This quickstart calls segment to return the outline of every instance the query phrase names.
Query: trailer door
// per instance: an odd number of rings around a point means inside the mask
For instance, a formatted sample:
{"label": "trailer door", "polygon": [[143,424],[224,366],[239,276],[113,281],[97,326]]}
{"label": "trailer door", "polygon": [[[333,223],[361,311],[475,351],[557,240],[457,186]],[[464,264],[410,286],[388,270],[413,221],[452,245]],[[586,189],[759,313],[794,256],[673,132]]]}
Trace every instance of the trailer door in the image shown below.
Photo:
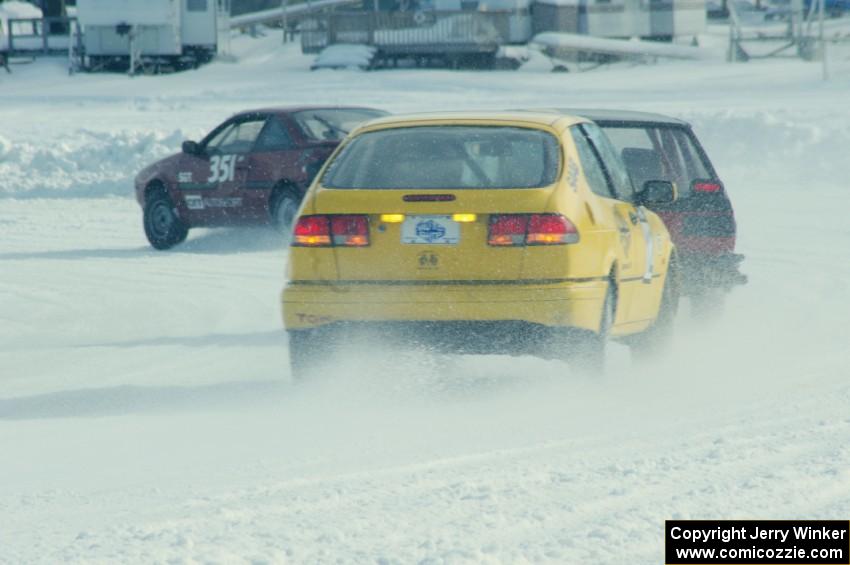
{"label": "trailer door", "polygon": [[183,0],[181,28],[182,42],[183,46],[197,46],[216,47],[216,0]]}

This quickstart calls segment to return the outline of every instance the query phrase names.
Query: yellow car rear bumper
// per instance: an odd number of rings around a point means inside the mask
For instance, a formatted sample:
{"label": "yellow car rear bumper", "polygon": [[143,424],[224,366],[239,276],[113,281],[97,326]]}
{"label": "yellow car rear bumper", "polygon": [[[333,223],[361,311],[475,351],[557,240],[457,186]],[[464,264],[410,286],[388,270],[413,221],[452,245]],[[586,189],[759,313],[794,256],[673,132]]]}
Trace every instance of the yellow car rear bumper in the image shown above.
{"label": "yellow car rear bumper", "polygon": [[485,283],[462,281],[451,283],[394,282],[356,283],[312,281],[290,282],[282,291],[282,309],[284,325],[287,330],[308,329],[341,322],[454,321],[493,321],[512,320],[552,327],[570,327],[596,331],[599,325],[602,306],[608,284],[605,279],[587,280],[541,281],[534,282],[496,281]]}

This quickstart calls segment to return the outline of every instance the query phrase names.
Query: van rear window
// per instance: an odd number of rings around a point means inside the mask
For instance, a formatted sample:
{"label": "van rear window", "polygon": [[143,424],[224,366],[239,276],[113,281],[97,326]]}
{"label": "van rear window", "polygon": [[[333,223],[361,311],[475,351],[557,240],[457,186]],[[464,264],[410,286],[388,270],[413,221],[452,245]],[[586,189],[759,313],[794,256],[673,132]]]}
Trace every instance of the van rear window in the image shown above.
{"label": "van rear window", "polygon": [[548,186],[556,181],[560,168],[559,143],[554,136],[543,131],[529,128],[498,126],[416,126],[367,132],[356,137],[348,143],[329,166],[322,179],[322,185],[328,188],[353,189],[417,189],[466,188],[475,189],[530,188]]}
{"label": "van rear window", "polygon": [[647,180],[664,180],[672,182],[677,186],[680,199],[692,195],[691,183],[697,179],[709,179],[714,177],[686,129],[676,126],[665,126],[647,125],[645,126],[603,126],[603,130],[620,153],[636,188],[640,189]]}

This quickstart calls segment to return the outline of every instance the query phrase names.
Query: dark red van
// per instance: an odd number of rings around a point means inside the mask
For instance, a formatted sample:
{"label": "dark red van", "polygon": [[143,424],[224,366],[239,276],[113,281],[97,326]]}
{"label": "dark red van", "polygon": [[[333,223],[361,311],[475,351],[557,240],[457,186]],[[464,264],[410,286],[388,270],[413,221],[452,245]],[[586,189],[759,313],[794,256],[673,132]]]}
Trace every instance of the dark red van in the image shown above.
{"label": "dark red van", "polygon": [[682,291],[698,309],[710,309],[720,305],[715,291],[728,289],[748,281],[739,268],[744,256],[735,252],[737,227],[729,195],[702,146],[687,122],[660,114],[614,110],[583,110],[569,109],[562,111],[592,119],[600,126],[619,153],[632,178],[634,189],[640,191],[645,182],[651,180],[665,180],[673,182],[678,190],[678,199],[671,204],[653,206],[653,210],[662,217],[677,248],[677,255],[683,279]]}

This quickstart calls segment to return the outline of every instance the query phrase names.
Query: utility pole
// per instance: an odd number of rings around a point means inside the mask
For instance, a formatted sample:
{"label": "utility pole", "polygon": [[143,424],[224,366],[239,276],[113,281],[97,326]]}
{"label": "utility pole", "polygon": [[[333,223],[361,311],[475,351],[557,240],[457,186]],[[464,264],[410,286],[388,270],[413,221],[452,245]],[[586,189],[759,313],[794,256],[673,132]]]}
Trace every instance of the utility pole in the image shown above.
{"label": "utility pole", "polygon": [[216,0],[217,4],[217,12],[216,16],[217,28],[217,59],[225,61],[233,61],[234,59],[231,51],[230,38],[230,0]]}
{"label": "utility pole", "polygon": [[283,44],[287,43],[288,25],[288,0],[281,0],[281,25],[283,32]]}
{"label": "utility pole", "polygon": [[820,52],[822,63],[822,77],[824,81],[829,79],[827,56],[827,47],[824,32],[824,20],[825,0],[819,0],[818,11],[819,36],[820,48]]}

